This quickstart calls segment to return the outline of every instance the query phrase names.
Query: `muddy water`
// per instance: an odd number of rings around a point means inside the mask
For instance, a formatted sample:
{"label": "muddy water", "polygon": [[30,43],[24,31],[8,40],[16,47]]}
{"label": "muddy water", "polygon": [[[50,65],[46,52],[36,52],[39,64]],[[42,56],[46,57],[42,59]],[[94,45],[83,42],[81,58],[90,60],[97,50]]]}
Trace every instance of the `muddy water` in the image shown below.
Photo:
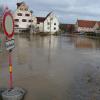
{"label": "muddy water", "polygon": [[[25,98],[25,100],[99,100],[100,96],[100,44],[100,40],[98,39],[90,39],[82,37],[68,37],[58,36],[44,37],[36,36],[20,35],[16,35],[15,38],[16,41],[15,48],[12,55],[13,57],[13,85],[16,86],[21,87],[27,90],[27,94]],[[0,53],[0,87],[9,87],[9,80],[8,61],[8,54],[5,50],[5,48],[3,48],[3,53]]]}

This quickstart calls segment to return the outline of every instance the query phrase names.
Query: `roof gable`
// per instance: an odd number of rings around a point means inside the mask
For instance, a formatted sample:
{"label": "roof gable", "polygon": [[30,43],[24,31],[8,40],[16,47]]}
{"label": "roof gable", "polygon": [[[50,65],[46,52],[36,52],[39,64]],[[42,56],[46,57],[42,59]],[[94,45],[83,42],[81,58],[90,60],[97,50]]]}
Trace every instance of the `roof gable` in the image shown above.
{"label": "roof gable", "polygon": [[49,14],[48,13],[46,17],[37,17],[36,16],[37,20],[38,25],[40,22],[44,22],[52,13],[51,11]]}

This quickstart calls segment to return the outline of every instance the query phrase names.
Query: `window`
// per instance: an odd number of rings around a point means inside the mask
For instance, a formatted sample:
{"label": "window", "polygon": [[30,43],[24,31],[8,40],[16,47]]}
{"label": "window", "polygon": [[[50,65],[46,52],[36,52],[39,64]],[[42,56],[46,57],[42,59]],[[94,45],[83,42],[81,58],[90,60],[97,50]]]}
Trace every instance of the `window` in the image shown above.
{"label": "window", "polygon": [[53,18],[50,18],[50,20],[53,20]]}
{"label": "window", "polygon": [[19,22],[19,19],[15,19],[15,22]]}
{"label": "window", "polygon": [[49,21],[47,24],[50,25]]}
{"label": "window", "polygon": [[33,22],[33,20],[29,20],[29,22]]}
{"label": "window", "polygon": [[54,29],[55,30],[56,30],[55,26]]}
{"label": "window", "polygon": [[30,16],[30,14],[25,14],[25,16]]}
{"label": "window", "polygon": [[26,22],[27,20],[26,19],[22,19],[22,22]]}
{"label": "window", "polygon": [[21,7],[20,10],[23,10]]}
{"label": "window", "polygon": [[25,11],[28,11],[27,7],[26,9],[25,7]]}
{"label": "window", "polygon": [[53,24],[56,25],[56,23]]}
{"label": "window", "polygon": [[14,25],[15,27],[19,27],[19,25]]}
{"label": "window", "polygon": [[22,13],[19,13],[16,15],[21,16],[22,16]]}

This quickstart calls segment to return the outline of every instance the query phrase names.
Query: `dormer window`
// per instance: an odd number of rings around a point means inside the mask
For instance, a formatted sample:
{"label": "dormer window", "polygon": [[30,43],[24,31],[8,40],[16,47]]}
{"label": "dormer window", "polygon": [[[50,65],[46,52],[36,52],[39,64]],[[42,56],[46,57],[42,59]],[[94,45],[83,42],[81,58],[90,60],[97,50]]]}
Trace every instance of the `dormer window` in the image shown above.
{"label": "dormer window", "polygon": [[25,10],[26,11],[28,11],[27,7]]}

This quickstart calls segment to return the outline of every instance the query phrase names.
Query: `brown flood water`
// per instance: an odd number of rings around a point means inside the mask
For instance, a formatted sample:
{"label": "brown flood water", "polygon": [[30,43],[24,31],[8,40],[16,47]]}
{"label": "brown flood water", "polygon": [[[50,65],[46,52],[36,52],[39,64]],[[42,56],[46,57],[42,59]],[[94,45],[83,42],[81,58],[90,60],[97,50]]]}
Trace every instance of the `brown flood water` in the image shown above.
{"label": "brown flood water", "polygon": [[[14,50],[12,55],[13,57],[13,84],[16,88],[16,86],[21,87],[27,90],[27,94],[25,98],[25,100],[100,100],[100,40],[98,39],[90,39],[83,37],[68,37],[58,36],[44,37],[36,36],[20,35],[16,35],[15,38],[16,43],[15,46],[16,46]],[[8,55],[4,47],[3,49],[3,53],[0,53],[0,87],[9,87],[9,82],[8,59]]]}

